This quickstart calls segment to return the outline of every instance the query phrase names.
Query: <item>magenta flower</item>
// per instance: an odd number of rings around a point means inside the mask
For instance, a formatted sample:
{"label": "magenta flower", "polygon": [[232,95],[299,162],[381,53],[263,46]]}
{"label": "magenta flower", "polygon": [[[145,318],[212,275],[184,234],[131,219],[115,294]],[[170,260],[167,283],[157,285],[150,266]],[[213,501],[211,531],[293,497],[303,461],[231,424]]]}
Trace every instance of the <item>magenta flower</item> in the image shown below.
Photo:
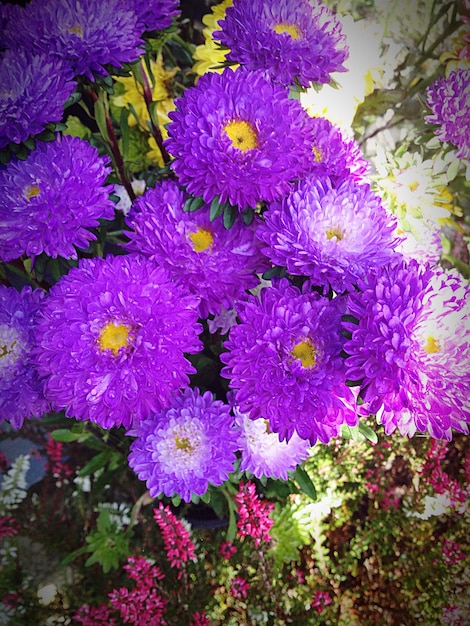
{"label": "magenta flower", "polygon": [[230,592],[233,597],[238,599],[242,599],[247,597],[247,593],[251,586],[243,577],[239,576],[235,576],[231,581]]}
{"label": "magenta flower", "polygon": [[339,19],[322,2],[313,0],[278,0],[271,2],[267,0],[234,0],[233,5],[227,8],[225,18],[218,23],[221,29],[214,32],[214,38],[230,49],[227,55],[227,59],[245,66],[251,70],[263,70],[272,80],[285,85],[293,85],[297,83],[304,87],[309,87],[311,82],[322,83],[329,82],[331,72],[346,71],[342,63],[348,58],[348,50]]}
{"label": "magenta flower", "polygon": [[128,429],[169,404],[174,393],[190,384],[188,375],[195,371],[184,353],[199,352],[201,345],[198,335],[202,328],[197,322],[197,300],[169,279],[164,270],[148,260],[134,255],[114,257],[83,259],[53,286],[42,310],[37,329],[38,343],[37,358],[39,370],[45,381],[45,392],[56,410],[64,409],[67,417],[92,421],[104,428],[122,425]]}
{"label": "magenta flower", "polygon": [[359,281],[359,290],[349,296],[348,314],[354,319],[343,323],[350,336],[344,347],[347,354],[348,379],[360,384],[362,397],[366,403],[361,410],[377,414],[388,435],[398,428],[402,435],[412,436],[417,432],[428,432],[432,437],[452,440],[452,429],[467,433],[470,420],[470,401],[468,395],[470,384],[470,345],[469,341],[470,315],[468,304],[470,297],[470,286],[456,270],[447,272],[438,267],[432,268],[402,261],[373,272],[363,281]]}
{"label": "magenta flower", "polygon": [[425,117],[426,121],[440,125],[436,132],[437,137],[443,142],[449,142],[458,148],[457,154],[458,158],[470,159],[470,108],[469,104],[470,82],[470,69],[459,69],[450,73],[448,77],[440,77],[434,84],[427,88],[427,103],[433,113]]}
{"label": "magenta flower", "polygon": [[284,279],[271,287],[262,289],[259,298],[253,296],[238,306],[240,323],[232,328],[220,358],[226,365],[222,370],[222,375],[230,380],[230,385],[235,393],[234,402],[252,419],[261,418],[267,420],[271,431],[278,433],[281,440],[289,440],[294,432],[314,445],[318,439],[325,443],[338,434],[343,423],[353,425],[357,422],[354,393],[346,385],[342,351],[344,340],[341,334],[341,317],[345,310],[345,301],[340,297],[330,300],[308,290],[307,284],[303,292]]}
{"label": "magenta flower", "polygon": [[189,291],[201,298],[200,314],[204,319],[210,314],[218,314],[224,309],[230,309],[238,299],[245,297],[246,290],[253,288],[260,283],[255,273],[261,273],[267,269],[268,263],[261,251],[261,242],[254,236],[260,221],[258,217],[248,226],[240,219],[229,229],[224,228],[221,217],[210,222],[208,206],[194,212],[185,212],[183,208],[188,196],[173,180],[163,180],[155,189],[149,188],[145,194],[136,200],[126,222],[132,230],[126,234],[130,241],[126,248],[151,258],[166,269],[175,281],[183,283]]}
{"label": "magenta flower", "polygon": [[170,407],[143,421],[133,430],[127,434],[137,437],[130,446],[131,451],[128,458],[129,464],[141,480],[145,481],[152,497],[164,494],[169,497],[176,494],[189,503],[193,494],[200,496],[207,492],[209,484],[221,485],[233,469],[236,458],[235,453],[238,448],[238,434],[232,426],[233,418],[230,414],[230,407],[219,400],[214,400],[210,390],[201,395],[198,389],[186,388],[181,395],[173,397]]}
{"label": "magenta flower", "polygon": [[114,205],[109,196],[113,189],[113,185],[104,185],[111,170],[108,158],[99,156],[97,149],[88,142],[77,137],[59,136],[54,142],[40,143],[25,161],[11,161],[0,173],[0,260],[11,261],[25,254],[32,258],[44,252],[51,257],[77,258],[76,247],[86,249],[96,237],[89,229],[99,226],[99,219],[110,220],[114,219]]}
{"label": "magenta flower", "polygon": [[307,171],[312,153],[312,142],[307,129],[307,115],[298,101],[289,98],[287,89],[269,81],[262,72],[251,72],[240,68],[234,71],[228,67],[222,74],[212,72],[202,76],[195,87],[189,89],[176,102],[177,110],[169,113],[170,119],[166,148],[175,158],[171,166],[181,182],[193,196],[201,196],[209,204],[217,195],[221,203],[229,202],[243,210],[264,200],[269,201],[281,196],[289,190],[290,182]]}

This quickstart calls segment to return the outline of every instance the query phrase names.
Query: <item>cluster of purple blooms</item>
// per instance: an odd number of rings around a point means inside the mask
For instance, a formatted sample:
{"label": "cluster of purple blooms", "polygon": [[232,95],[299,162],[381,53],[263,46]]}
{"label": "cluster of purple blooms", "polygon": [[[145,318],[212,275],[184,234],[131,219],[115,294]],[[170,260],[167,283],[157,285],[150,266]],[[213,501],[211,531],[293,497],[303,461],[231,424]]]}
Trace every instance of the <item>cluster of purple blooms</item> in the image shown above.
{"label": "cluster of purple blooms", "polygon": [[[308,456],[310,446],[340,436],[343,426],[356,427],[361,416],[375,414],[387,434],[397,429],[407,437],[419,432],[450,440],[454,431],[468,433],[470,402],[469,286],[458,273],[404,258],[396,250],[400,242],[396,220],[368,182],[369,167],[356,142],[324,118],[310,118],[297,100],[290,97],[289,87],[328,82],[331,72],[343,70],[347,49],[338,19],[316,0],[234,0],[216,37],[230,49],[228,59],[241,67],[205,75],[176,101],[165,145],[171,156],[171,176],[158,182],[135,201],[126,220],[126,240],[115,255],[81,259],[99,226],[114,218],[109,161],[85,140],[58,135],[52,143],[35,142],[25,160],[12,159],[0,172],[0,258],[5,264],[44,255],[77,261],[48,291],[0,287],[0,417],[19,429],[24,419],[64,410],[67,417],[94,422],[102,428],[123,427],[132,439],[129,463],[154,496],[176,494],[186,501],[225,481],[240,458],[240,469],[256,477],[283,478]],[[47,124],[59,122],[78,76],[92,81],[143,55],[143,32],[167,27],[178,11],[173,1],[33,0],[24,7],[9,5],[1,9],[3,58],[0,62],[0,149],[38,137]],[[468,156],[468,138],[457,133],[458,120],[448,101],[469,77],[460,73],[429,90],[430,104],[444,139],[456,143],[461,157]],[[197,358],[208,342],[222,341],[219,366],[231,389],[230,400],[216,399],[211,390],[192,386],[190,376],[197,374]],[[211,333],[213,317],[235,311],[224,333]],[[229,229],[218,209],[228,203],[238,214]],[[184,211],[192,196],[200,201],[198,211]],[[268,269],[272,280],[260,280]]]}

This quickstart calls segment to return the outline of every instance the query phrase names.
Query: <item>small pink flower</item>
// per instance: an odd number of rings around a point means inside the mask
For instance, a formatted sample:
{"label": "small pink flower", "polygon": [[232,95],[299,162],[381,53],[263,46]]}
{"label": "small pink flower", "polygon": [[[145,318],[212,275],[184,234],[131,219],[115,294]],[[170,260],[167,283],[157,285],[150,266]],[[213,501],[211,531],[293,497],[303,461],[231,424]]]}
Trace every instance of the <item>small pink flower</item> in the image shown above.
{"label": "small pink flower", "polygon": [[233,578],[231,584],[230,591],[233,597],[238,599],[247,598],[247,592],[250,588],[250,584],[243,578],[239,576]]}
{"label": "small pink flower", "polygon": [[72,619],[76,622],[80,622],[84,626],[116,626],[116,622],[115,618],[111,617],[111,611],[107,604],[102,604],[96,607],[93,607],[87,604],[83,604],[79,608]]}
{"label": "small pink flower", "polygon": [[[186,562],[190,560],[196,561],[195,546],[190,537],[190,533],[181,521],[173,514],[168,505],[164,506],[161,501],[158,508],[154,508],[154,517],[160,528],[163,537],[166,554],[171,566],[181,570]],[[178,578],[182,577],[182,571],[178,571]]]}
{"label": "small pink flower", "polygon": [[18,530],[17,523],[14,517],[7,515],[3,515],[5,516],[0,516],[0,539],[9,536],[13,536],[18,534]]}
{"label": "small pink flower", "polygon": [[448,539],[445,539],[442,545],[442,552],[444,563],[449,566],[453,565],[466,558],[466,554],[460,549],[460,545],[452,540]]}
{"label": "small pink flower", "polygon": [[237,551],[236,547],[229,541],[223,541],[220,546],[219,550],[219,554],[224,558],[228,560],[230,557],[234,555]]}
{"label": "small pink flower", "polygon": [[311,606],[314,607],[317,613],[321,614],[326,606],[332,603],[332,599],[328,593],[323,591],[317,591],[314,596],[312,601]]}
{"label": "small pink flower", "polygon": [[191,621],[189,626],[210,626],[210,622],[207,617],[204,610],[202,613],[196,612],[194,614]]}
{"label": "small pink flower", "polygon": [[257,496],[254,483],[248,481],[246,484],[240,483],[240,491],[234,498],[238,504],[238,512],[239,518],[237,522],[238,534],[243,537],[251,537],[254,541],[256,547],[263,541],[270,542],[270,530],[274,522],[270,515],[275,505],[265,501],[261,501]]}

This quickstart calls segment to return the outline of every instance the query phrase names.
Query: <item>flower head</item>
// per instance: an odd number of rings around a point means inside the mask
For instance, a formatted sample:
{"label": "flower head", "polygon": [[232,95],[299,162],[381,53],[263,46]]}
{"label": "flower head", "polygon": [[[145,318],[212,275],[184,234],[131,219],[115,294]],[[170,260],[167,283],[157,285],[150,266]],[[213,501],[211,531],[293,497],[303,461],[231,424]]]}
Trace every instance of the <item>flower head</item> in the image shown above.
{"label": "flower head", "polygon": [[288,470],[293,470],[304,460],[308,457],[309,442],[300,438],[295,431],[289,441],[280,441],[278,434],[271,432],[267,420],[260,418],[252,420],[246,415],[241,413],[235,406],[235,422],[240,431],[240,438],[239,442],[241,453],[240,471],[247,470],[257,478],[267,477],[288,480]]}
{"label": "flower head", "polygon": [[129,249],[150,257],[164,267],[174,279],[183,282],[191,292],[201,297],[201,317],[220,313],[222,308],[228,309],[250,289],[259,284],[255,273],[266,270],[267,262],[261,251],[261,244],[255,235],[258,222],[256,218],[249,227],[240,220],[235,222],[231,229],[224,228],[221,218],[210,222],[208,206],[195,212],[186,212],[182,209],[188,196],[174,181],[164,180],[154,189],[150,189],[134,203],[132,211],[126,221],[133,230],[125,233],[130,240]]}
{"label": "flower head", "polygon": [[130,255],[114,257],[83,259],[52,287],[38,322],[38,343],[37,358],[41,375],[45,377],[46,394],[56,410],[65,409],[66,416],[82,420],[90,420],[105,428],[122,425],[129,428],[170,403],[171,394],[189,383],[188,375],[195,370],[183,354],[200,350],[198,334],[201,330],[197,320],[197,300],[171,281],[163,269],[148,260]]}
{"label": "flower head", "polygon": [[365,274],[368,268],[379,266],[389,261],[394,255],[394,248],[399,241],[396,235],[396,218],[384,208],[380,198],[372,192],[368,184],[359,185],[347,178],[335,189],[327,178],[323,181],[312,178],[297,185],[289,196],[271,204],[264,216],[265,222],[258,230],[258,236],[269,245],[262,249],[274,264],[286,267],[291,274],[311,276],[313,282],[319,285],[330,285],[337,292],[352,288],[357,279]]}
{"label": "flower head", "polygon": [[192,57],[196,61],[193,66],[193,70],[199,77],[210,71],[223,72],[223,64],[226,59],[227,51],[219,46],[217,41],[214,40],[213,35],[214,31],[219,29],[218,23],[225,15],[226,7],[232,5],[232,0],[223,0],[220,3],[211,7],[211,13],[206,14],[201,18],[204,25],[202,33],[204,38],[204,44],[197,45]]}
{"label": "flower head", "polygon": [[324,117],[311,117],[309,121],[310,131],[313,136],[313,151],[309,174],[317,178],[329,177],[333,186],[337,186],[346,179],[351,179],[358,182],[365,182],[370,169],[370,164],[362,155],[360,147],[355,138],[348,138],[339,128]]}
{"label": "flower head", "polygon": [[268,0],[253,0],[249,2],[241,0],[234,0],[233,6],[227,8],[224,20],[220,22],[221,31],[216,31],[213,36],[230,49],[226,59],[242,64],[251,70],[263,70],[272,80],[285,85],[292,85],[297,82],[304,87],[309,87],[311,82],[322,83],[329,82],[331,72],[344,71],[343,62],[347,59],[348,51],[339,21],[331,11],[322,3],[316,0],[279,0],[273,3]]}
{"label": "flower head", "polygon": [[342,356],[341,315],[344,311],[344,302],[339,296],[331,301],[315,293],[301,292],[284,278],[275,286],[261,290],[260,298],[251,297],[239,305],[240,324],[232,328],[221,359],[227,366],[221,371],[235,391],[235,401],[243,413],[248,413],[251,419],[262,418],[268,420],[271,431],[278,433],[281,440],[290,439],[295,431],[303,439],[308,439],[312,445],[318,440],[326,442],[338,434],[341,423],[356,424],[355,397],[344,381],[344,369]]}
{"label": "flower head", "polygon": [[259,201],[277,198],[288,191],[290,181],[307,171],[312,151],[311,140],[307,131],[307,115],[298,102],[288,98],[288,90],[272,83],[260,72],[251,72],[240,68],[234,71],[228,67],[222,74],[210,73],[201,77],[197,84],[176,101],[177,110],[168,114],[172,121],[168,128],[169,137],[164,144],[173,157],[172,168],[190,193],[210,202],[218,195],[221,203],[228,201],[242,210],[249,206],[254,208]]}
{"label": "flower head", "polygon": [[179,5],[179,0],[134,0],[132,4],[135,11],[138,17],[139,23],[144,31],[162,30],[172,25],[172,18],[177,16],[180,12]]}
{"label": "flower head", "polygon": [[42,132],[47,124],[60,122],[63,116],[65,103],[75,88],[70,72],[65,69],[64,64],[47,54],[32,54],[25,50],[6,50],[0,60],[0,149],[5,148],[9,142],[18,144]]}
{"label": "flower head", "polygon": [[92,81],[95,75],[103,76],[109,73],[107,66],[122,67],[123,63],[132,63],[143,53],[143,42],[140,37],[144,25],[138,23],[138,17],[133,8],[119,0],[33,0],[14,14],[15,19],[8,20],[6,31],[3,35],[8,46],[15,49],[21,47],[37,52],[48,53],[68,64],[75,76],[84,75]]}
{"label": "flower head", "polygon": [[435,134],[443,142],[450,142],[458,148],[457,157],[461,158],[470,159],[470,141],[469,137],[470,129],[470,69],[458,69],[447,76],[439,78],[436,82],[427,89],[427,103],[433,113],[424,118],[428,121],[440,125]]}
{"label": "flower head", "polygon": [[398,428],[402,435],[413,436],[416,431],[429,433],[434,438],[452,439],[452,429],[467,433],[470,414],[468,391],[470,383],[470,344],[469,340],[470,318],[470,287],[456,271],[446,272],[438,267],[433,268],[419,265],[416,261],[401,261],[371,273],[365,280],[359,282],[359,291],[350,294],[348,312],[356,321],[343,322],[351,337],[345,344],[349,380],[360,382],[364,403],[363,410],[377,414],[389,434]]}
{"label": "flower head", "polygon": [[154,509],[154,518],[162,533],[166,555],[171,567],[180,570],[179,575],[187,562],[196,560],[195,545],[191,538],[187,523],[181,519],[177,518],[168,505],[164,505],[161,501],[158,507]]}
{"label": "flower head", "polygon": [[255,484],[249,481],[244,484],[240,483],[239,491],[235,497],[238,508],[237,533],[242,537],[250,537],[253,541],[254,545],[257,546],[262,542],[269,542],[271,538],[270,535],[270,530],[274,522],[271,514],[274,508],[274,504],[260,499],[257,494]]}
{"label": "flower head", "polygon": [[137,428],[129,433],[137,438],[132,443],[129,458],[129,464],[141,480],[145,481],[152,497],[164,494],[168,496],[178,495],[188,503],[193,494],[201,496],[207,491],[209,484],[220,485],[226,480],[234,465],[237,447],[237,433],[232,427],[233,419],[230,415],[230,407],[215,399],[209,391],[201,395],[198,389],[187,388],[181,395],[173,398],[171,407],[140,423]]}
{"label": "flower head", "polygon": [[18,258],[24,253],[31,258],[44,252],[51,257],[77,258],[75,247],[87,248],[90,240],[96,240],[95,236],[89,229],[99,225],[99,219],[114,219],[114,203],[108,198],[113,187],[104,184],[111,169],[108,165],[108,159],[99,156],[97,149],[78,137],[63,136],[50,143],[40,143],[25,161],[11,161],[0,174],[0,259],[8,261]]}
{"label": "flower head", "polygon": [[8,420],[14,429],[20,429],[24,420],[33,417],[40,417],[49,410],[49,405],[44,396],[43,385],[40,381],[31,356],[35,341],[34,335],[37,315],[43,300],[43,292],[39,290],[33,290],[29,287],[24,287],[19,293],[15,288],[0,285],[0,422]]}

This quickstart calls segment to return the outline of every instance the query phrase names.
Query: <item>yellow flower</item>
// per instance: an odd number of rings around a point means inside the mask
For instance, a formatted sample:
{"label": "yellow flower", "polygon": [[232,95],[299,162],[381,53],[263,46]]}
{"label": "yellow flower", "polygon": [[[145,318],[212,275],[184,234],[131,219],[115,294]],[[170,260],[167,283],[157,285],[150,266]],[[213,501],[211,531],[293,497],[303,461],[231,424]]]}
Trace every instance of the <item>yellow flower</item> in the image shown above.
{"label": "yellow flower", "polygon": [[[131,127],[138,125],[143,130],[149,131],[150,117],[144,97],[143,92],[143,88],[132,75],[131,77],[116,77],[116,82],[120,83],[124,88],[124,94],[112,98],[113,104],[118,107],[133,108],[136,115],[131,110],[128,117],[128,122]],[[167,71],[163,65],[163,60],[160,54],[156,61],[151,61],[150,66],[153,76],[154,84],[152,88],[152,100],[157,103],[156,108],[158,122],[161,127],[169,121],[167,113],[174,108],[173,101],[170,97],[167,85],[176,73],[177,67]],[[145,73],[149,84],[152,85],[152,80],[148,73],[144,62],[141,66]]]}
{"label": "yellow flower", "polygon": [[193,66],[193,70],[199,77],[210,71],[222,72],[223,68],[214,69],[224,63],[228,51],[220,48],[218,42],[212,38],[214,31],[219,30],[218,24],[225,16],[226,9],[233,4],[233,0],[225,0],[212,8],[212,13],[205,15],[202,20],[206,27],[203,30],[204,44],[197,46],[193,56],[196,62]]}

